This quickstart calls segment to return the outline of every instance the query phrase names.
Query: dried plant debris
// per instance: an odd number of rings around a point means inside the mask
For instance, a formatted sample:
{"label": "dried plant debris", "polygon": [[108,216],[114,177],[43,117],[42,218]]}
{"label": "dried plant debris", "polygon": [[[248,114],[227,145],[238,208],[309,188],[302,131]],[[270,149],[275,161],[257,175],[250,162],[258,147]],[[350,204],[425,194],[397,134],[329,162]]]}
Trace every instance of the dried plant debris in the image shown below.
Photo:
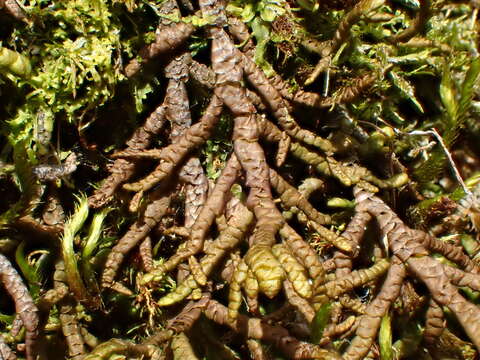
{"label": "dried plant debris", "polygon": [[72,174],[77,168],[77,158],[76,154],[72,152],[65,160],[63,164],[59,165],[48,165],[44,164],[42,165],[38,165],[33,168],[33,172],[38,179],[42,182],[50,181],[54,181],[62,177]]}
{"label": "dried plant debris", "polygon": [[219,0],[136,2],[130,0],[42,2],[0,1],[0,104],[0,196],[0,278],[8,295],[0,299],[0,359],[249,359],[433,359],[442,358],[477,359],[480,351],[480,209],[479,127],[480,79],[478,3],[364,0],[358,1]]}

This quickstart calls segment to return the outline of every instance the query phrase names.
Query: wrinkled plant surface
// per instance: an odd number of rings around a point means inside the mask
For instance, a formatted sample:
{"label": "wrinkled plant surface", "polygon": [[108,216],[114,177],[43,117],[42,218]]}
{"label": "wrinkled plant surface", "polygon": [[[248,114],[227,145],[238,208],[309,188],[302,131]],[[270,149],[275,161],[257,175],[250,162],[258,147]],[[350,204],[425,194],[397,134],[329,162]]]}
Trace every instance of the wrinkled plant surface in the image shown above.
{"label": "wrinkled plant surface", "polygon": [[299,1],[269,0],[47,1],[0,0],[0,193],[0,278],[5,290],[0,302],[0,359],[366,359],[477,359],[480,348],[480,116],[480,61],[478,57],[478,3],[419,0]]}

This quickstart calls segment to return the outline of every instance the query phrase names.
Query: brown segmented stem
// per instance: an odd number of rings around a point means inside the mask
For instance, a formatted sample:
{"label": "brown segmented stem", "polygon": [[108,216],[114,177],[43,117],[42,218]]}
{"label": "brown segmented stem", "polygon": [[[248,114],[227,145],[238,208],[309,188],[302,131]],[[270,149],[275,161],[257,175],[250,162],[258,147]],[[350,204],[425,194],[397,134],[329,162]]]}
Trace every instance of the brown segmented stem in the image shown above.
{"label": "brown segmented stem", "polygon": [[[206,256],[202,258],[200,264],[204,273],[208,276],[211,272],[216,264],[230,251],[238,245],[245,235],[253,219],[253,214],[244,206],[238,203],[236,207],[237,211],[233,212],[228,222],[228,226],[210,246],[205,249]],[[158,306],[168,306],[180,301],[187,297],[198,285],[191,274],[173,291],[158,301]]]}
{"label": "brown segmented stem", "polygon": [[284,291],[289,303],[293,306],[304,316],[308,323],[312,323],[311,322],[315,316],[315,311],[314,309],[305,298],[301,297],[295,289],[291,281],[288,280],[284,280],[283,285]]}
{"label": "brown segmented stem", "polygon": [[196,356],[187,336],[183,332],[176,335],[172,338],[171,346],[173,353],[173,360],[198,360],[198,357]]}
{"label": "brown segmented stem", "polygon": [[248,56],[253,58],[255,50],[255,45],[249,32],[248,28],[244,22],[238,18],[234,16],[228,16],[228,29],[231,34],[239,41],[243,44],[242,48],[242,52]]}
{"label": "brown segmented stem", "polygon": [[260,95],[268,105],[282,128],[289,135],[296,140],[317,147],[323,151],[328,152],[332,152],[336,149],[330,141],[322,138],[307,130],[300,128],[293,118],[289,113],[288,107],[281,96],[271,84],[262,71],[251,59],[244,55],[242,55],[243,67],[246,76],[250,83],[256,88]]}
{"label": "brown segmented stem", "polygon": [[285,224],[280,231],[280,234],[284,241],[296,258],[307,270],[312,280],[313,278],[313,289],[315,294],[318,291],[319,287],[324,283],[325,271],[316,252],[312,249],[310,245],[301,238],[289,225]]}
{"label": "brown segmented stem", "polygon": [[429,306],[426,315],[426,320],[424,334],[423,332],[424,339],[427,345],[433,345],[441,335],[444,330],[446,326],[446,322],[444,316],[442,308],[432,299],[430,299]]}
{"label": "brown segmented stem", "polygon": [[335,233],[320,225],[321,224],[331,224],[331,217],[318,212],[302,195],[296,188],[292,186],[272,169],[269,170],[271,184],[280,195],[280,198],[286,207],[289,207],[291,212],[297,212],[299,220],[306,225],[308,225],[306,219],[300,214],[298,214],[298,210],[294,211],[294,207],[300,209],[312,222],[310,225],[326,240],[330,242],[338,248],[346,252],[350,253],[354,251],[354,246],[341,236],[336,235]]}
{"label": "brown segmented stem", "polygon": [[336,324],[329,324],[324,330],[321,341],[320,340],[320,345],[325,345],[332,340],[330,339],[332,338],[341,335],[345,333],[350,330],[355,323],[356,321],[356,317],[354,316],[349,316],[346,320],[340,323]]}
{"label": "brown segmented stem", "polygon": [[115,276],[126,254],[145,238],[154,226],[158,223],[168,210],[170,203],[172,194],[162,194],[161,190],[157,190],[152,195],[152,202],[148,204],[142,216],[131,226],[127,232],[112,249],[112,250],[108,256],[102,276],[102,287],[110,287],[112,284]]}
{"label": "brown segmented stem", "polygon": [[140,71],[144,63],[162,54],[170,53],[181,46],[193,33],[195,31],[195,27],[191,24],[190,24],[181,21],[162,28],[162,31],[157,34],[154,42],[141,49],[139,53],[140,61],[136,59],[132,59],[125,69],[125,73],[127,77],[132,77]]}
{"label": "brown segmented stem", "polygon": [[322,57],[318,63],[310,76],[305,83],[307,85],[313,83],[322,72],[327,69],[330,64],[331,58],[345,41],[347,41],[350,35],[350,28],[356,23],[361,20],[362,16],[381,4],[380,2],[373,0],[361,0],[348,12],[343,17],[335,33],[333,38],[323,50]]}
{"label": "brown segmented stem", "polygon": [[[209,105],[199,122],[188,128],[183,135],[178,138],[176,142],[160,150],[151,150],[161,162],[150,175],[138,182],[130,184],[125,184],[124,188],[131,191],[147,190],[151,188],[159,182],[170,176],[178,164],[182,162],[186,155],[194,149],[206,142],[219,118],[223,105],[222,101],[214,95],[211,100]],[[142,156],[143,153],[147,154],[149,152],[127,151],[116,154],[120,157],[125,156]]]}
{"label": "brown segmented stem", "polygon": [[280,131],[276,126],[266,119],[265,115],[256,114],[256,120],[260,136],[268,141],[278,143],[278,149],[277,154],[275,159],[275,163],[277,167],[281,167],[286,160],[290,148],[291,138],[286,132]]}
{"label": "brown segmented stem", "polygon": [[234,150],[246,174],[246,183],[250,188],[250,198],[257,220],[256,243],[272,245],[275,241],[274,236],[283,221],[281,216],[272,199],[268,177],[268,169],[263,150],[258,143],[258,131],[254,113],[255,109],[246,96],[243,87],[239,86],[242,77],[241,58],[232,43],[223,30],[217,29],[212,29],[212,34],[214,38],[212,45],[212,66],[217,76],[217,86],[215,90],[216,94],[221,97],[225,104],[232,112],[235,117],[233,140],[234,140]]}
{"label": "brown segmented stem", "polygon": [[299,185],[298,190],[306,199],[308,199],[312,193],[323,188],[325,184],[323,180],[313,177],[311,178],[307,178]]}
{"label": "brown segmented stem", "polygon": [[445,273],[450,279],[453,284],[457,286],[464,287],[468,287],[473,290],[480,291],[480,275],[475,273],[469,273],[457,268],[443,264],[442,265],[443,269]]}
{"label": "brown segmented stem", "polygon": [[318,346],[308,343],[300,341],[290,335],[287,330],[282,327],[269,325],[256,318],[249,318],[243,315],[239,315],[236,322],[228,321],[227,308],[214,300],[210,300],[206,309],[205,314],[208,318],[221,325],[227,325],[239,333],[250,338],[260,340],[272,344],[280,350],[290,359],[304,359],[319,358],[329,360],[341,360],[340,356],[334,352],[329,350],[323,349]]}
{"label": "brown segmented stem", "polygon": [[[189,59],[186,63],[190,74],[204,72],[188,87],[197,87],[200,83],[213,90],[220,105],[225,102],[235,122],[234,137],[234,154],[240,164],[236,178],[241,186],[247,185],[248,198],[247,205],[256,215],[249,214],[247,224],[242,230],[235,226],[223,205],[232,195],[237,196],[238,186],[231,193],[228,188],[221,191],[226,198],[212,198],[210,205],[206,198],[206,182],[201,165],[194,155],[192,142],[185,140],[188,133],[200,127],[191,123],[186,83],[187,75],[183,64],[179,61],[179,68],[165,69],[169,83],[165,100],[165,118],[171,122],[171,145],[162,149],[131,149],[121,155],[129,159],[148,157],[159,159],[160,172],[154,172],[149,180],[128,185],[127,189],[138,191],[134,199],[139,200],[160,181],[170,176],[186,185],[180,188],[187,198],[184,212],[180,210],[157,227],[156,235],[172,224],[183,229],[186,238],[190,237],[189,233],[199,223],[197,241],[192,248],[193,237],[187,240],[166,268],[160,267],[151,271],[153,275],[170,271],[179,273],[176,289],[158,302],[158,306],[166,306],[184,299],[189,295],[196,300],[201,294],[200,285],[207,285],[217,297],[219,288],[230,285],[218,283],[210,271],[243,240],[248,239],[238,250],[239,263],[242,256],[248,274],[242,283],[250,309],[254,311],[265,299],[257,296],[260,291],[273,298],[283,286],[289,300],[299,308],[291,314],[303,313],[307,319],[311,319],[313,311],[319,309],[318,305],[330,300],[327,295],[338,297],[335,306],[336,314],[330,318],[326,335],[340,337],[349,336],[359,321],[352,325],[353,318],[346,318],[342,312],[342,306],[359,313],[366,312],[366,305],[340,293],[366,281],[377,274],[361,267],[352,273],[352,260],[357,254],[357,247],[364,232],[356,222],[360,218],[377,218],[382,228],[383,242],[393,249],[394,257],[401,258],[413,278],[420,278],[413,272],[421,268],[412,259],[427,257],[431,247],[418,245],[418,238],[411,242],[405,239],[414,235],[412,229],[406,229],[393,219],[394,228],[389,228],[391,219],[384,207],[378,214],[374,208],[379,204],[370,202],[357,207],[357,212],[343,236],[351,243],[350,248],[339,246],[346,252],[337,251],[329,263],[333,274],[326,275],[322,261],[333,253],[330,244],[318,247],[316,229],[323,239],[336,232],[321,227],[317,211],[307,199],[285,181],[283,190],[276,188],[283,206],[290,207],[299,220],[292,223],[306,240],[313,234],[314,245],[322,253],[320,257],[278,214],[279,201],[272,201],[271,187],[274,183],[268,166],[274,166],[270,151],[278,145],[277,167],[282,165],[288,152],[298,155],[299,145],[308,159],[303,161],[310,165],[311,153],[319,156],[312,160],[323,166],[325,175],[338,178],[346,186],[357,184],[365,189],[373,191],[401,184],[406,177],[383,180],[338,157],[335,146],[311,133],[302,131],[290,115],[290,105],[285,99],[291,100],[298,96],[275,88],[271,79],[264,79],[259,69],[247,61],[239,51],[233,47],[229,35],[237,31],[245,38],[253,51],[254,42],[248,41],[248,33],[242,23],[232,24],[229,31],[224,29],[223,2],[212,0],[201,0],[200,5],[210,14],[216,15],[218,19],[209,18],[207,27],[213,39],[212,70]],[[320,357],[334,355],[317,352],[318,348],[304,345],[288,336],[287,345],[296,341],[298,347],[284,358]],[[476,277],[442,267],[452,285],[467,284],[476,288]],[[254,334],[260,327],[257,320],[247,321],[247,331],[239,330],[243,318],[240,314],[232,326],[237,334],[247,337],[251,333],[263,340],[264,334]],[[271,112],[284,121],[282,130],[269,122],[261,105],[263,100],[267,103]],[[298,337],[307,335],[308,331],[301,332],[300,319],[285,318],[268,321],[289,321]],[[327,291],[337,279],[348,275],[352,286],[338,286],[342,291]],[[125,349],[124,357],[133,354],[133,344],[119,341],[117,350]],[[246,75],[263,98],[246,90],[243,80]],[[381,285],[375,278],[376,284],[368,284],[373,298]],[[300,145],[300,141],[314,145],[328,154],[317,153],[311,147]],[[227,283],[243,273],[232,271],[226,278]],[[276,143],[271,147],[263,147],[259,138]],[[375,258],[383,257],[378,244],[374,244]],[[337,190],[338,184],[328,183],[324,191]],[[179,332],[187,332],[190,325],[175,330]],[[239,284],[236,301],[242,301]],[[343,217],[346,212],[335,214],[335,219]],[[303,288],[313,287],[312,296]],[[271,342],[282,345],[279,337]],[[322,301],[307,303],[313,297]],[[211,241],[208,237],[218,235],[217,240]],[[195,309],[195,314],[199,314],[206,309]],[[112,353],[104,352],[102,356],[109,358]],[[248,224],[256,222],[252,232]],[[185,271],[187,259],[191,271]],[[211,131],[198,144],[210,137]],[[179,218],[185,213],[184,224]],[[167,150],[171,152],[171,157],[166,158]],[[189,341],[199,340],[194,335]],[[418,246],[412,252],[410,245]],[[275,332],[266,336],[279,336]],[[295,182],[302,180],[294,175]],[[175,1],[163,2],[174,5]],[[327,150],[331,144],[334,150]],[[460,267],[466,262],[459,261]],[[349,191],[344,189],[344,197]],[[207,92],[201,89],[202,96]]]}
{"label": "brown segmented stem", "polygon": [[424,256],[419,258],[410,258],[407,263],[412,272],[426,284],[434,300],[450,309],[455,315],[467,334],[478,349],[480,349],[480,309],[476,306],[470,303],[460,295],[455,286],[451,284],[440,263],[428,257]]}
{"label": "brown segmented stem", "polygon": [[228,305],[228,316],[230,321],[234,322],[238,316],[238,312],[242,302],[242,296],[241,289],[248,276],[248,267],[243,260],[240,260],[234,272],[229,286]]}
{"label": "brown segmented stem", "polygon": [[266,351],[258,340],[249,339],[248,341],[247,339],[247,345],[251,356],[253,360],[269,360],[273,359],[271,357]]}
{"label": "brown segmented stem", "polygon": [[285,272],[288,279],[295,290],[298,294],[305,299],[311,298],[312,294],[312,287],[306,274],[306,270],[298,261],[284,244],[277,244],[272,247],[272,252],[281,264]]}
{"label": "brown segmented stem", "polygon": [[258,114],[256,120],[259,133],[261,137],[270,142],[274,142],[279,143],[282,141],[283,136],[283,132],[274,124],[268,120],[266,116]]}
{"label": "brown segmented stem", "polygon": [[[120,185],[131,177],[135,172],[136,166],[134,162],[123,159],[116,159],[110,170],[111,175],[105,179],[100,188],[96,190],[94,194],[89,199],[89,206],[95,208],[99,208],[107,204],[113,194]],[[127,150],[139,150],[146,149],[150,144],[153,138],[162,129],[165,119],[165,106],[162,104],[154,110],[146,120],[143,126],[137,129],[127,143]]]}
{"label": "brown segmented stem", "polygon": [[214,189],[208,198],[193,226],[191,230],[190,237],[185,247],[181,249],[161,266],[164,272],[174,269],[181,262],[200,251],[203,247],[206,235],[216,216],[220,215],[224,208],[227,198],[228,191],[231,187],[237,178],[240,165],[236,157],[232,154],[226,165],[217,181]]}
{"label": "brown segmented stem", "polygon": [[367,305],[356,298],[353,298],[347,295],[344,295],[339,298],[339,300],[342,306],[347,308],[350,309],[358,314],[365,314],[366,308]]}
{"label": "brown segmented stem", "polygon": [[178,333],[188,331],[198,319],[206,307],[210,298],[210,293],[203,293],[201,299],[197,301],[192,301],[187,304],[178,315],[168,321],[167,328],[168,329]]}
{"label": "brown segmented stem", "polygon": [[[192,78],[201,85],[211,90],[215,89],[215,75],[214,71],[205,65],[197,62],[194,60],[189,61],[189,73]],[[252,104],[259,110],[265,111],[266,108],[261,99],[256,93],[248,89],[245,89],[247,97]]]}
{"label": "brown segmented stem", "polygon": [[251,269],[248,269],[247,276],[244,283],[244,288],[249,312],[253,314],[259,314],[259,301],[258,303],[259,286],[258,282],[254,274]]}
{"label": "brown segmented stem", "polygon": [[[58,259],[55,264],[55,268],[53,276],[54,287],[46,292],[38,301],[38,307],[41,312],[48,314],[53,306],[55,304],[59,302],[67,296],[69,292],[69,289],[66,283],[65,265],[62,259]],[[41,325],[44,326],[44,324]]]}
{"label": "brown segmented stem", "polygon": [[374,216],[383,232],[383,235],[388,237],[388,243],[390,250],[404,262],[408,260],[412,255],[421,256],[429,255],[427,251],[423,245],[417,241],[410,230],[383,201],[372,194],[357,187],[356,186],[354,193],[357,204],[356,209],[357,212],[367,212]]}
{"label": "brown segmented stem", "polygon": [[356,332],[356,336],[351,343],[342,357],[346,360],[363,359],[368,352],[375,339],[376,334],[379,328],[382,317],[387,313],[390,306],[399,295],[402,283],[406,273],[405,267],[398,258],[394,258],[393,262],[388,272],[387,277],[382,286],[380,291],[373,301],[366,307],[365,314],[361,318]]}
{"label": "brown segmented stem", "polygon": [[314,208],[310,203],[295,187],[291,185],[285,180],[274,170],[271,167],[269,170],[270,181],[275,190],[280,194],[280,198],[286,207],[297,207],[306,214],[309,219],[318,223],[319,224],[330,224],[332,220],[330,216],[321,213]]}
{"label": "brown segmented stem", "polygon": [[36,343],[39,336],[39,322],[38,309],[34,303],[32,298],[27,288],[24,284],[19,274],[13,267],[9,261],[4,255],[0,254],[0,278],[7,291],[12,298],[15,304],[16,313],[18,313],[26,329],[25,339],[26,351],[26,356],[27,360],[35,360],[37,351],[36,348]]}
{"label": "brown segmented stem", "polygon": [[[444,266],[436,260],[429,257],[426,249],[419,239],[419,230],[414,231],[406,226],[396,215],[393,211],[378,198],[356,187],[354,191],[357,203],[356,211],[367,211],[375,217],[384,236],[388,237],[390,251],[408,265],[409,271],[425,283],[433,298],[438,304],[446,306],[455,314],[460,323],[475,345],[480,349],[480,309],[463,298],[448,276]],[[455,274],[451,274],[454,279]]]}
{"label": "brown segmented stem", "polygon": [[[170,79],[167,88],[165,100],[166,109],[166,117],[169,121],[171,125],[170,141],[174,144],[180,136],[182,136],[191,125],[190,105],[187,91],[185,83],[188,79],[189,73],[188,61],[192,59],[189,53],[184,53],[171,61],[165,69],[165,76]],[[206,201],[208,190],[208,181],[198,158],[192,157],[183,165],[179,172],[179,176],[182,181],[187,184],[186,188],[185,215],[185,227],[189,228],[193,225],[199,214],[202,207]]]}
{"label": "brown segmented stem", "polygon": [[391,43],[405,42],[413,38],[417,34],[423,30],[426,24],[430,18],[432,16],[433,12],[431,8],[432,4],[430,0],[421,0],[420,3],[420,8],[418,13],[415,19],[413,20],[408,28],[397,34],[390,39],[389,39]]}
{"label": "brown segmented stem", "polygon": [[63,335],[64,335],[66,340],[70,357],[75,360],[79,360],[83,358],[86,352],[83,338],[80,331],[80,327],[78,323],[77,314],[75,308],[75,302],[71,299],[63,300],[59,310],[60,314],[59,316],[62,328]]}
{"label": "brown segmented stem", "polygon": [[451,261],[461,266],[465,271],[480,274],[480,265],[468,257],[463,251],[462,247],[453,245],[447,242],[441,241],[430,235],[424,232],[420,231],[415,231],[414,234],[421,243],[428,249],[441,254]]}
{"label": "brown segmented stem", "polygon": [[261,291],[271,298],[280,290],[282,274],[277,265],[278,263],[270,252],[269,247],[275,243],[275,235],[283,222],[282,218],[272,199],[268,177],[268,168],[263,150],[258,143],[258,132],[255,115],[255,109],[246,96],[244,89],[240,83],[242,76],[241,57],[224,31],[218,28],[212,28],[211,33],[213,38],[212,47],[212,66],[217,76],[217,85],[215,92],[224,102],[231,111],[235,117],[233,138],[234,142],[234,150],[246,175],[246,185],[250,188],[249,203],[253,209],[257,220],[257,227],[254,239],[254,244],[245,255],[245,260],[257,278]]}
{"label": "brown segmented stem", "polygon": [[140,244],[139,248],[139,252],[145,271],[150,271],[154,268],[153,267],[152,245],[150,236],[147,236]]}
{"label": "brown segmented stem", "polygon": [[331,298],[335,298],[355,288],[363,285],[373,280],[378,278],[387,271],[390,266],[389,262],[383,258],[371,267],[366,269],[362,269],[354,271],[335,280],[329,282],[325,284],[325,291],[327,295]]}
{"label": "brown segmented stem", "polygon": [[215,74],[212,69],[207,66],[192,59],[189,63],[189,73],[192,79],[199,83],[201,85],[209,89],[213,89],[215,86]]}
{"label": "brown segmented stem", "polygon": [[185,205],[185,219],[184,226],[187,228],[191,228],[200,214],[203,207],[207,199],[209,185],[208,184],[208,180],[203,170],[200,160],[196,157],[191,157],[182,168],[179,175],[180,175],[181,179],[186,185],[185,194],[186,192]]}
{"label": "brown segmented stem", "polygon": [[[270,84],[280,93],[282,97],[297,104],[315,107],[322,107],[326,105],[321,105],[322,98],[318,94],[301,90],[291,91],[290,87],[278,74],[274,74],[269,77]],[[229,31],[235,38],[243,44],[242,51],[245,55],[252,59],[254,58],[255,48],[249,32],[248,28],[244,22],[233,16],[228,17]],[[285,106],[289,107],[287,102]]]}
{"label": "brown segmented stem", "polygon": [[[367,227],[368,222],[372,219],[371,215],[365,212],[356,212],[348,224],[347,227],[342,234],[342,237],[350,241],[354,249],[354,253],[357,254],[360,247],[360,244]],[[352,257],[340,251],[336,251],[334,254],[333,260],[335,264],[335,275],[339,278],[350,273],[352,266]]]}

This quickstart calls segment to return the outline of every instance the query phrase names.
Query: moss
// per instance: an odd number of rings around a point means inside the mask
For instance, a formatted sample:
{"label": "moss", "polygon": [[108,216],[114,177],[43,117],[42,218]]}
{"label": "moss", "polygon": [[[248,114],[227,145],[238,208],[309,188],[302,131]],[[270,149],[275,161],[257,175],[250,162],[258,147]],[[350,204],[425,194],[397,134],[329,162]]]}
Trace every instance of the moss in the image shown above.
{"label": "moss", "polygon": [[[478,356],[479,325],[470,319],[479,316],[478,279],[479,228],[478,179],[479,50],[478,11],[473,3],[394,1],[228,0],[223,8],[217,1],[161,0],[138,1],[40,0],[22,1],[0,0],[0,193],[4,195],[0,220],[2,252],[0,276],[17,307],[8,299],[0,303],[0,353],[22,353],[21,343],[26,343],[26,358],[48,358],[55,343],[65,356],[88,359],[127,358],[228,358],[267,357],[340,359],[387,358],[450,354],[464,358]],[[438,284],[462,306],[459,310],[439,289]],[[207,339],[194,333],[199,329],[208,329]],[[12,284],[29,296],[11,293]]]}

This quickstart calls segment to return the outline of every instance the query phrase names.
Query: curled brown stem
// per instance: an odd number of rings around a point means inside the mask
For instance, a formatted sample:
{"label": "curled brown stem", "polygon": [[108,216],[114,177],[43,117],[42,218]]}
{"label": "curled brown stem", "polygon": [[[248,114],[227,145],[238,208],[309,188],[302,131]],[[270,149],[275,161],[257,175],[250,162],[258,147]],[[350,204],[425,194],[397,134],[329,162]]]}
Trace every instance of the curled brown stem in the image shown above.
{"label": "curled brown stem", "polygon": [[0,254],[0,278],[7,291],[12,298],[15,304],[15,308],[21,319],[26,330],[25,338],[26,352],[26,356],[27,360],[35,360],[37,355],[36,343],[39,336],[39,319],[38,310],[27,288],[24,284],[19,274],[13,267],[9,261],[4,255]]}
{"label": "curled brown stem", "polygon": [[408,28],[397,34],[388,40],[393,43],[406,42],[411,39],[416,35],[423,30],[430,17],[432,16],[433,12],[431,8],[431,0],[420,0],[420,8],[418,13],[416,17],[412,22]]}

